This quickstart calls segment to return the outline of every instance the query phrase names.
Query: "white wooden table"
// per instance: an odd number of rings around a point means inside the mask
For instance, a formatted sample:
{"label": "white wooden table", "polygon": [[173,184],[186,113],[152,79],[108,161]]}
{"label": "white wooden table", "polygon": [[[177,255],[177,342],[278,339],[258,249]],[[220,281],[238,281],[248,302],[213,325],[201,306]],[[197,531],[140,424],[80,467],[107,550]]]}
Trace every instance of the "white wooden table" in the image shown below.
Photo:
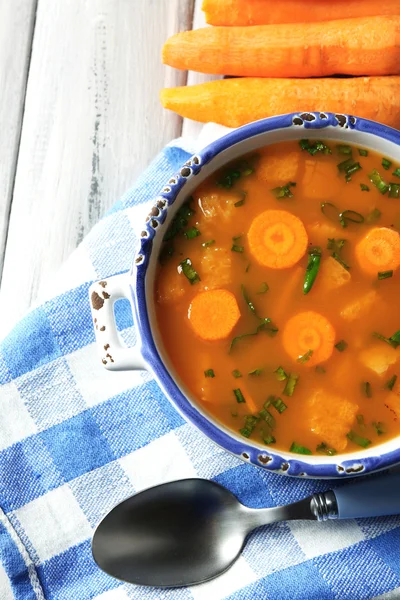
{"label": "white wooden table", "polygon": [[[161,63],[161,47],[167,37],[179,31],[203,24],[200,0],[54,0],[0,0],[0,340],[37,300],[59,267],[96,222],[134,181],[160,149],[175,136],[196,133],[198,124],[186,122],[161,108],[158,91],[164,86],[185,85],[188,74],[164,67]],[[204,76],[189,74],[189,84],[203,80]]]}

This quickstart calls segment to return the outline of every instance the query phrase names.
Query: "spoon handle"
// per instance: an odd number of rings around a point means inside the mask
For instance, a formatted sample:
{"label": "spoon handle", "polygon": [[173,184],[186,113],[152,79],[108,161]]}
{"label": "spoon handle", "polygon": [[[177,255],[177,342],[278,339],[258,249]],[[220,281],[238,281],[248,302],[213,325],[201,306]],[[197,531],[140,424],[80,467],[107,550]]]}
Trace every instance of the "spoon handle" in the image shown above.
{"label": "spoon handle", "polygon": [[362,518],[382,516],[400,514],[400,473],[394,473],[378,478],[367,478],[324,493],[314,494],[311,499],[310,509],[317,520]]}

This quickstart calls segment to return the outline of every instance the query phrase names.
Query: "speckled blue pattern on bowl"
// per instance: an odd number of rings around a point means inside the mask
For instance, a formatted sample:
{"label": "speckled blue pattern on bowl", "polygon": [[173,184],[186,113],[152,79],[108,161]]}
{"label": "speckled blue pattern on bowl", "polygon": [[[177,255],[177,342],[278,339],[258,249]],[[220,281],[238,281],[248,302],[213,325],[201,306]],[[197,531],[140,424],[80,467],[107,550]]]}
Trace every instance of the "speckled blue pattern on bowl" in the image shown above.
{"label": "speckled blue pattern on bowl", "polygon": [[156,331],[154,315],[151,310],[153,291],[153,271],[162,237],[175,211],[197,185],[214,170],[237,156],[245,154],[255,148],[286,139],[316,138],[333,139],[361,144],[398,160],[400,156],[400,132],[368,120],[346,115],[318,112],[314,113],[294,113],[258,121],[238,129],[212,143],[184,164],[177,175],[168,181],[158,197],[142,232],[140,245],[131,273],[131,287],[136,319],[142,343],[141,352],[146,362],[154,373],[160,385],[181,414],[221,447],[259,467],[290,475],[323,478],[346,477],[382,469],[400,462],[400,450],[397,439],[377,447],[336,457],[314,456],[302,457],[263,446],[246,439],[220,424],[216,419],[209,415],[176,382],[178,378],[171,370]]}

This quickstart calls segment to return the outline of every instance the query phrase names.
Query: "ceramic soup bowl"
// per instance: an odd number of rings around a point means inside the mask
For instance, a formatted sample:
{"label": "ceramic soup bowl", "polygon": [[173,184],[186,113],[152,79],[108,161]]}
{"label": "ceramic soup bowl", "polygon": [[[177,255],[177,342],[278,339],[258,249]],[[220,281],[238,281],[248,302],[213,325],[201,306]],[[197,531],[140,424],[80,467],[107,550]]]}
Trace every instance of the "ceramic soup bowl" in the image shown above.
{"label": "ceramic soup bowl", "polygon": [[[130,272],[95,283],[90,290],[90,298],[97,342],[100,358],[105,368],[115,371],[145,369],[151,370],[165,394],[182,415],[215,443],[237,456],[259,467],[287,475],[323,478],[347,477],[364,474],[391,466],[400,462],[400,439],[394,439],[376,447],[336,456],[301,456],[267,447],[242,437],[222,424],[204,410],[182,381],[167,355],[157,326],[153,288],[158,256],[163,237],[177,210],[203,180],[227,163],[245,154],[267,145],[287,140],[324,138],[338,142],[361,145],[395,160],[400,159],[400,132],[380,124],[353,116],[317,112],[315,113],[289,114],[258,121],[233,131],[212,143],[185,163],[177,174],[168,181],[157,198],[141,233],[140,243]],[[139,340],[135,348],[123,346],[115,325],[113,305],[119,298],[128,298],[131,303]]]}

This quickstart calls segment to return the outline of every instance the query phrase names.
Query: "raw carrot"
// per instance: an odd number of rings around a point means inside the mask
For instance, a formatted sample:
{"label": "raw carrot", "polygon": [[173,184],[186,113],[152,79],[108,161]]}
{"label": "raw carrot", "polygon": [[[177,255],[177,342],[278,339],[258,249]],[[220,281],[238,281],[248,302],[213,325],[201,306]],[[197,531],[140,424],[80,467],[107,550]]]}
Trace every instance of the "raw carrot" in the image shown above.
{"label": "raw carrot", "polygon": [[353,19],[344,19],[320,23],[307,23],[268,25],[261,25],[250,27],[207,27],[179,33],[169,38],[163,47],[163,62],[175,68],[215,74],[260,77],[308,77],[333,75],[338,73],[353,75],[387,75],[400,74],[400,16],[379,16]]}
{"label": "raw carrot", "polygon": [[322,0],[313,0],[311,5],[309,0],[285,0],[281,2],[274,0],[203,0],[202,9],[205,13],[207,23],[213,25],[239,26],[303,22],[312,22],[359,17],[400,14],[400,5],[398,0],[386,0],[382,3],[375,0],[348,0],[344,1]]}
{"label": "raw carrot", "polygon": [[240,311],[235,296],[230,292],[224,289],[218,289],[199,293],[192,301],[189,308],[188,317],[191,325],[194,331],[200,338],[211,341],[224,339],[229,336],[238,321],[240,317]]}
{"label": "raw carrot", "polygon": [[362,270],[370,275],[375,275],[379,272],[394,270],[398,268],[400,264],[400,237],[398,232],[384,227],[371,229],[361,240],[356,246],[355,252],[359,265]]}
{"label": "raw carrot", "polygon": [[288,320],[284,328],[282,338],[284,349],[293,360],[298,361],[307,367],[313,366],[329,359],[333,352],[335,340],[335,331],[328,319],[319,313],[314,311],[305,311],[297,314]]}
{"label": "raw carrot", "polygon": [[307,249],[308,239],[307,233],[303,224],[299,218],[287,211],[279,210],[267,210],[257,216],[252,222],[247,235],[249,247],[251,253],[261,266],[277,269],[289,268],[296,264],[304,255]]}
{"label": "raw carrot", "polygon": [[335,113],[347,113],[374,120],[395,128],[400,128],[400,77],[396,76],[382,77],[307,79],[291,79],[235,78],[208,82],[192,86],[163,89],[160,94],[163,107],[174,111],[183,117],[202,122],[213,122],[230,127],[238,127],[256,120],[290,112],[315,111],[323,110]]}

